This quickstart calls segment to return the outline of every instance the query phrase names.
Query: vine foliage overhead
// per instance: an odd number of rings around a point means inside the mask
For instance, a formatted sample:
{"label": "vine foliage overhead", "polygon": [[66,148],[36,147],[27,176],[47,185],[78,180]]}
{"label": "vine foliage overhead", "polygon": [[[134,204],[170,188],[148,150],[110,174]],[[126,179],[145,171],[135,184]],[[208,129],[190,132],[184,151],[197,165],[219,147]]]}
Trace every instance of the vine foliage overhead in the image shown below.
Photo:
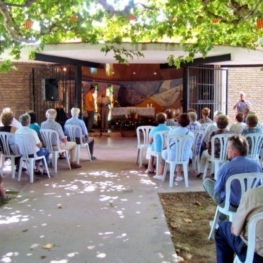
{"label": "vine foliage overhead", "polygon": [[[185,51],[185,55],[180,57],[169,56],[167,59],[170,65],[180,66],[180,62],[191,62],[196,54],[201,53],[204,58],[215,45],[226,45],[256,49],[262,45],[262,35],[263,29],[257,27],[257,19],[263,19],[263,0],[153,0],[149,1],[143,0],[69,0],[65,1],[57,0],[0,0],[0,58],[2,62],[0,69],[2,71],[8,70],[11,66],[11,60],[19,59],[22,48],[28,45],[37,44],[34,51],[41,51],[46,45],[76,41],[93,44],[106,43],[101,52],[113,51],[118,63],[127,63],[130,58],[143,56],[143,53],[122,49],[121,42],[130,42],[135,44],[141,42],[171,42],[178,43]],[[5,54],[10,55],[10,60],[6,60]],[[34,56],[34,52],[30,56]]]}

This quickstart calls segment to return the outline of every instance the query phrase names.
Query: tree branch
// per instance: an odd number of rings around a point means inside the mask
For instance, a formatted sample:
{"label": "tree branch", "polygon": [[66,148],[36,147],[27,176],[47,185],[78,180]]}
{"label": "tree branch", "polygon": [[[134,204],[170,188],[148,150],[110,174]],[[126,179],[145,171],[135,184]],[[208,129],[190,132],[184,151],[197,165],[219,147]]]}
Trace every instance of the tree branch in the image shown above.
{"label": "tree branch", "polygon": [[34,4],[35,0],[26,0],[25,4],[21,5],[22,4],[16,4],[5,2],[3,3],[7,6],[11,6],[24,8],[22,7],[29,7],[33,2]]}
{"label": "tree branch", "polygon": [[[31,43],[35,43],[36,41],[26,39],[26,38],[21,37],[17,29],[11,27],[10,25],[13,21],[14,22],[10,15],[8,10],[5,4],[2,0],[0,0],[0,12],[4,17],[4,26],[6,30],[10,36],[10,38],[14,40],[14,41],[21,42],[19,43],[24,42],[29,44]],[[34,1],[30,0],[26,2],[32,2]]]}

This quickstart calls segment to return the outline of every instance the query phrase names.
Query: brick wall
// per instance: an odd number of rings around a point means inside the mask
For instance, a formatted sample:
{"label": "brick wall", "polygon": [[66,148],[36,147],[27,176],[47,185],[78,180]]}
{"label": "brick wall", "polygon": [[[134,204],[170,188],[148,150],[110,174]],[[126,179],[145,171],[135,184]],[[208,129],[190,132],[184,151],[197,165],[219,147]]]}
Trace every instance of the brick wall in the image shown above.
{"label": "brick wall", "polygon": [[[17,70],[11,70],[7,73],[0,73],[0,110],[5,107],[11,107],[15,114],[16,119],[17,118],[28,109],[32,109],[32,103],[33,99],[32,92],[31,76],[32,68],[42,71],[40,70],[48,68],[47,64],[31,63],[16,63]],[[263,114],[262,110],[263,100],[263,72],[260,67],[253,67],[249,68],[229,68],[228,81],[228,114],[232,122],[235,117],[235,111],[233,110],[233,106],[239,97],[239,92],[243,91],[247,94],[247,98],[252,104],[252,111],[256,112],[260,121],[263,121]],[[34,102],[41,104],[41,112],[38,112],[38,121],[41,122],[45,118],[44,113],[47,108],[54,107],[55,103],[44,103],[41,97],[38,95]],[[41,85],[40,84],[35,87],[38,94],[40,94]]]}
{"label": "brick wall", "polygon": [[5,107],[10,107],[13,111],[17,119],[21,114],[26,112],[27,110],[32,109],[32,77],[31,79],[32,68],[43,67],[47,66],[45,64],[27,63],[15,63],[16,69],[12,69],[7,73],[0,73],[0,111]]}
{"label": "brick wall", "polygon": [[263,121],[263,112],[262,108],[263,104],[263,71],[261,71],[261,67],[252,67],[248,68],[229,68],[228,73],[229,71],[228,80],[228,114],[231,120],[235,119],[235,112],[232,107],[239,98],[239,92],[243,90],[246,94],[246,97],[252,104],[251,110],[256,113],[260,121]]}

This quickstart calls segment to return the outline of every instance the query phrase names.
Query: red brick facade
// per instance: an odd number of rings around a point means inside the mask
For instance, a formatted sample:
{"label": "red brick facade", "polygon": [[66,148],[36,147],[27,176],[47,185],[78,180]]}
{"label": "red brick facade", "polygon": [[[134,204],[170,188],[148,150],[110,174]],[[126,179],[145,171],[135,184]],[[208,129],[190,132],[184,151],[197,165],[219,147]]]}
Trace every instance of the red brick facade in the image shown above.
{"label": "red brick facade", "polygon": [[[10,70],[8,73],[0,74],[0,97],[1,101],[0,106],[0,110],[5,107],[11,107],[15,113],[15,117],[18,118],[23,113],[29,109],[33,109],[32,67],[39,70],[48,68],[47,64],[16,63],[17,70]],[[252,67],[248,68],[229,68],[228,81],[228,114],[231,120],[234,120],[235,112],[233,106],[236,100],[238,100],[240,91],[244,91],[247,95],[247,99],[252,103],[252,111],[256,112],[260,121],[263,121],[262,105],[263,91],[263,71],[261,71],[261,67]],[[42,98],[38,95],[34,102],[41,104],[41,112],[38,117],[38,122],[43,121],[45,112],[47,108],[57,106],[55,102],[43,103]],[[35,87],[37,90],[37,94],[40,94],[41,85],[39,82]]]}

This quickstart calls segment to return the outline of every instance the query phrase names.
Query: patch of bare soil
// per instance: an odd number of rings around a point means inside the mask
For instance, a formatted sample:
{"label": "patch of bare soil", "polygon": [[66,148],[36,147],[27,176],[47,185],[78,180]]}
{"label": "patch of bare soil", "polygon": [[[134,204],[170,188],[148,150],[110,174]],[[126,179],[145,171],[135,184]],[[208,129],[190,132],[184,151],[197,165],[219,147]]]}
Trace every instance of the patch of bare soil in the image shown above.
{"label": "patch of bare soil", "polygon": [[159,194],[160,199],[162,204],[168,225],[170,230],[173,243],[178,256],[182,257],[182,262],[187,263],[212,263],[216,262],[216,254],[214,240],[208,240],[208,236],[210,229],[209,223],[213,218],[216,206],[211,198],[205,192],[190,192],[186,193],[169,193]]}

